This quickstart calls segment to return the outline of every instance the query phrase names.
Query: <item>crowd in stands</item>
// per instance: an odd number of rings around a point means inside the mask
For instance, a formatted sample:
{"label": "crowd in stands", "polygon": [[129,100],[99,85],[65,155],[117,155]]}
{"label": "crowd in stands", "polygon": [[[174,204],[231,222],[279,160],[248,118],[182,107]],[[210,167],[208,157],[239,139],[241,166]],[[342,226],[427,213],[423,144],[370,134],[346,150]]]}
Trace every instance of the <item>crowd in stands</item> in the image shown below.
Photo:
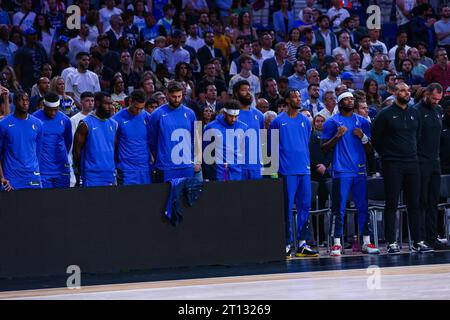
{"label": "crowd in stands", "polygon": [[[178,127],[191,131],[190,121],[200,120],[204,128],[236,125],[237,118],[256,117],[256,127],[270,129],[272,122],[279,123],[297,101],[303,115],[310,120],[311,133],[309,149],[311,166],[311,179],[319,182],[319,205],[324,208],[328,195],[323,181],[332,176],[332,157],[321,149],[322,130],[329,119],[340,113],[340,100],[344,105],[349,92],[354,100],[354,113],[373,124],[383,109],[395,105],[402,85],[407,85],[411,97],[407,102],[408,106],[416,105],[435,91],[442,91],[442,124],[440,162],[442,173],[450,174],[450,139],[447,131],[450,124],[449,100],[450,90],[450,6],[443,1],[393,0],[392,12],[396,22],[377,29],[366,25],[366,7],[378,1],[307,0],[299,12],[295,12],[296,0],[182,0],[95,0],[0,0],[0,120],[0,175],[4,189],[35,187],[62,187],[82,184],[86,186],[144,183],[178,177],[166,155],[161,156],[161,140]],[[49,125],[48,132],[65,137],[60,147],[67,153],[61,163],[47,163],[56,158],[44,150],[37,154],[38,166],[26,163],[31,157],[18,147],[16,151],[24,167],[41,174],[43,180],[36,183],[18,173],[22,168],[7,168],[14,160],[3,150],[20,136],[6,131],[22,125],[12,118],[27,119],[34,115],[30,133],[37,136],[39,147],[46,148],[57,140],[45,139],[46,119],[57,119],[61,126]],[[150,135],[150,152],[134,147],[139,154],[120,155],[109,164],[115,173],[106,177],[103,168],[96,167],[95,157],[116,148],[114,140],[102,139],[100,151],[92,147],[92,131],[98,128],[107,136],[108,130],[125,136],[125,140]],[[241,178],[261,178],[260,168],[249,166],[240,171],[225,165],[212,174],[203,167],[203,178],[227,180],[239,174]],[[367,157],[367,175],[378,176],[384,170],[376,147]],[[151,161],[160,172],[147,178],[127,174],[127,168],[136,164],[149,167]],[[66,8],[73,4],[79,5],[81,17],[80,29],[69,29]],[[171,121],[165,120],[171,106],[183,107]],[[125,123],[141,120],[134,131],[127,131]],[[194,172],[201,174],[202,168],[196,164]],[[241,106],[241,114],[237,113],[236,100]],[[7,173],[16,177],[8,180]],[[306,249],[301,254],[310,255]]]}

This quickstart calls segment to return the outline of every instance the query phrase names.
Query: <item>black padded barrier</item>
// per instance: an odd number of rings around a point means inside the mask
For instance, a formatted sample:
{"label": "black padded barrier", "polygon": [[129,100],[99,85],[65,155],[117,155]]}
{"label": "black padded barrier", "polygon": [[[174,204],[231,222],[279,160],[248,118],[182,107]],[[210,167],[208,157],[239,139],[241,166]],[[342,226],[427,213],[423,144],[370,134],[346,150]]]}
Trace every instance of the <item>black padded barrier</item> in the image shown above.
{"label": "black padded barrier", "polygon": [[212,265],[235,265],[284,260],[284,241],[283,186],[280,180],[265,179],[258,181],[208,182],[199,200],[190,208],[185,208],[183,212],[184,220],[177,226],[170,225],[163,216],[169,191],[169,183],[140,186],[29,190],[23,190],[0,194],[0,277],[29,277],[66,275],[66,268],[71,265],[78,265],[83,273],[106,273],[157,268],[186,267]]}

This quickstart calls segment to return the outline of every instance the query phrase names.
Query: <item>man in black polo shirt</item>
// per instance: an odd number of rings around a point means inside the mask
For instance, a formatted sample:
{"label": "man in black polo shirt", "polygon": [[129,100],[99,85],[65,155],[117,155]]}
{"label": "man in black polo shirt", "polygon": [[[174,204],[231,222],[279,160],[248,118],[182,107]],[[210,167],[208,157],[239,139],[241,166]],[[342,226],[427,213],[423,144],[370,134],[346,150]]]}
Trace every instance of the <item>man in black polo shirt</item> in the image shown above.
{"label": "man in black polo shirt", "polygon": [[422,101],[414,106],[419,112],[422,125],[421,135],[418,141],[418,153],[421,181],[420,207],[421,205],[420,224],[421,238],[426,239],[427,243],[437,250],[447,249],[447,246],[438,241],[437,219],[438,215],[438,207],[440,191],[440,176],[441,172],[439,154],[442,125],[442,109],[438,102],[442,99],[443,89],[441,85],[437,83],[432,83],[426,87],[425,96]]}
{"label": "man in black polo shirt", "polygon": [[372,130],[372,142],[377,152],[381,155],[385,190],[386,207],[385,212],[385,234],[388,245],[388,254],[400,254],[395,234],[395,219],[400,191],[403,189],[408,211],[408,219],[414,244],[412,250],[418,252],[429,252],[433,250],[422,239],[420,233],[420,207],[419,203],[420,189],[420,178],[417,149],[417,144],[420,139],[421,131],[421,121],[419,111],[407,105],[411,96],[408,85],[402,83],[396,85],[394,103],[380,112],[375,119]]}

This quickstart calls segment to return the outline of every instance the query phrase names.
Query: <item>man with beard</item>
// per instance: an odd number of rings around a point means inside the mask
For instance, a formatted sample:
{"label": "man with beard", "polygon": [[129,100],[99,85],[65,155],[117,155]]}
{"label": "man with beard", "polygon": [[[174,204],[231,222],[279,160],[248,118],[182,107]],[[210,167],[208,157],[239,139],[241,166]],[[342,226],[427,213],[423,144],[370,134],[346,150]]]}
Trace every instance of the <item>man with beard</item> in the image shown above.
{"label": "man with beard", "polygon": [[250,93],[250,85],[245,79],[236,83],[233,87],[233,95],[239,101],[240,105],[239,121],[245,123],[248,127],[248,133],[245,138],[245,161],[242,167],[242,180],[258,180],[262,178],[261,168],[262,168],[260,132],[260,129],[264,129],[264,115],[259,110],[250,107],[253,99]]}
{"label": "man with beard", "polygon": [[59,111],[60,99],[56,93],[51,92],[44,96],[44,109],[36,111],[33,115],[42,121],[43,125],[43,144],[39,159],[39,164],[43,188],[68,188],[70,185],[70,169],[68,155],[72,145],[72,128],[70,120],[63,112]]}
{"label": "man with beard", "polygon": [[15,92],[13,100],[15,107],[15,111],[0,122],[0,178],[3,190],[8,191],[12,190],[36,188],[41,188],[41,180],[39,166],[39,161],[42,145],[43,133],[42,122],[34,116],[28,114],[29,104],[29,98],[26,92],[20,90]]}
{"label": "man with beard", "polygon": [[[152,113],[149,120],[150,133],[150,148],[154,161],[154,166],[157,172],[157,182],[164,182],[173,179],[194,176],[193,152],[194,132],[194,123],[196,119],[194,111],[182,104],[183,96],[183,87],[181,83],[174,81],[170,81],[167,90],[168,103],[161,106]],[[179,133],[174,136],[174,132]],[[172,158],[172,153],[176,156]]]}
{"label": "man with beard", "polygon": [[441,19],[434,24],[434,27],[438,41],[438,46],[446,48],[448,54],[450,54],[450,6],[449,4],[445,4],[441,6]]}
{"label": "man with beard", "polygon": [[320,101],[320,90],[319,85],[315,84],[309,84],[307,88],[308,88],[308,99],[304,102],[302,106],[306,109],[309,110],[313,117],[315,117],[321,110],[325,108],[324,104]]}
{"label": "man with beard", "polygon": [[335,62],[331,62],[327,67],[327,69],[328,77],[320,82],[320,87],[323,91],[324,92],[329,91],[333,91],[341,84],[341,80],[339,76],[340,72],[339,65]]}
{"label": "man with beard", "polygon": [[[244,147],[245,132],[248,128],[247,125],[240,121],[240,103],[235,100],[231,100],[224,103],[223,113],[205,127],[204,132],[203,155],[205,159],[205,171],[210,179],[221,181],[234,180],[242,180],[242,170]],[[212,159],[208,159],[211,155]],[[211,153],[214,149],[214,154]]]}
{"label": "man with beard", "polygon": [[[318,252],[310,248],[306,243],[308,232],[302,230],[303,226],[307,224],[311,203],[311,190],[309,144],[311,133],[311,124],[309,120],[299,112],[301,105],[300,93],[297,90],[289,89],[285,92],[285,99],[288,106],[288,111],[280,114],[274,119],[270,126],[268,136],[271,137],[271,130],[279,130],[279,174],[283,179],[285,194],[285,215],[286,255],[289,259],[297,246],[294,242],[292,227],[293,217],[292,209],[295,200],[297,212],[297,240],[299,240],[295,256],[302,257],[314,257],[318,256]],[[277,143],[269,139],[269,144]],[[271,151],[271,146],[267,149]]]}
{"label": "man with beard", "polygon": [[308,86],[308,83],[306,79],[306,68],[305,61],[301,60],[296,60],[294,63],[294,71],[295,73],[293,75],[288,77],[289,84],[289,88],[295,89],[299,91]]}
{"label": "man with beard", "polygon": [[151,184],[149,136],[149,128],[148,124],[150,115],[144,111],[145,102],[146,98],[145,93],[141,90],[134,90],[129,97],[129,107],[121,110],[112,118],[118,122],[117,141],[117,155],[118,185]]}
{"label": "man with beard", "polygon": [[106,186],[111,186],[116,184],[115,164],[114,154],[115,146],[115,138],[118,126],[116,121],[111,118],[113,107],[111,97],[108,93],[100,92],[95,95],[94,101],[96,112],[90,114],[80,122],[74,136],[73,153],[74,173],[77,178],[77,185],[80,185],[80,178],[82,183],[83,187]]}
{"label": "man with beard", "polygon": [[213,58],[221,58],[223,62],[224,57],[221,51],[221,50],[214,47],[214,32],[210,31],[206,31],[203,36],[204,36],[205,45],[203,47],[199,48],[197,52],[197,56],[201,69],[201,73],[203,73],[205,68],[209,61]]}
{"label": "man with beard", "polygon": [[388,244],[388,254],[399,254],[400,250],[396,240],[395,219],[400,192],[403,188],[408,212],[408,221],[410,225],[412,238],[414,242],[413,251],[422,252],[429,252],[433,250],[420,237],[420,175],[417,151],[417,146],[421,132],[421,117],[417,110],[408,106],[410,95],[409,86],[404,83],[398,83],[395,90],[395,100],[392,105],[380,111],[373,123],[372,136],[372,141],[375,148],[382,160],[386,204],[384,213],[385,221],[385,237]]}
{"label": "man with beard", "polygon": [[322,142],[322,148],[325,153],[332,152],[333,156],[332,163],[332,176],[333,180],[332,195],[332,225],[331,236],[333,239],[333,245],[331,249],[330,256],[340,256],[343,249],[341,242],[341,238],[343,235],[343,225],[348,195],[351,192],[357,210],[358,218],[358,231],[363,237],[362,253],[371,254],[379,254],[380,252],[374,245],[370,243],[371,229],[368,212],[366,176],[366,154],[371,152],[372,148],[370,140],[370,124],[367,120],[353,112],[354,108],[354,98],[352,93],[348,92],[344,92],[338,96],[339,113],[333,116],[325,122],[321,138]]}
{"label": "man with beard", "polygon": [[235,94],[233,89],[236,84],[241,81],[245,80],[249,84],[250,88],[250,92],[252,96],[252,107],[256,106],[256,100],[261,92],[260,81],[258,77],[252,73],[253,59],[248,55],[242,54],[239,59],[239,63],[241,67],[240,73],[233,76],[229,83],[229,94]]}
{"label": "man with beard", "polygon": [[439,152],[442,123],[442,109],[439,104],[443,94],[443,87],[437,83],[432,83],[426,87],[424,99],[413,107],[419,111],[422,122],[422,128],[421,135],[418,141],[417,151],[418,155],[421,181],[421,188],[420,201],[421,209],[420,214],[421,238],[424,238],[435,250],[446,249],[448,248],[442,245],[438,240],[437,220],[438,214],[438,210],[437,206],[439,202],[441,168],[440,167]]}

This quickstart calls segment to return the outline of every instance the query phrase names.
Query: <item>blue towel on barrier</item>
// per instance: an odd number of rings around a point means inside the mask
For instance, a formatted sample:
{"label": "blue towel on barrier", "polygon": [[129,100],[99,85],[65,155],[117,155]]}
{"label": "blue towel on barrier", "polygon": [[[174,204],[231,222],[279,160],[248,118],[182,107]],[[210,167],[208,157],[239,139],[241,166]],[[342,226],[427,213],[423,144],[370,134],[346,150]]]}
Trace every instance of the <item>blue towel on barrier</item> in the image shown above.
{"label": "blue towel on barrier", "polygon": [[181,222],[183,218],[182,214],[183,206],[182,202],[183,200],[183,195],[186,197],[187,203],[189,207],[193,205],[198,199],[203,190],[204,185],[203,181],[200,181],[196,178],[178,178],[169,180],[170,185],[171,183],[171,188],[169,196],[166,207],[165,215],[171,224],[175,226]]}

